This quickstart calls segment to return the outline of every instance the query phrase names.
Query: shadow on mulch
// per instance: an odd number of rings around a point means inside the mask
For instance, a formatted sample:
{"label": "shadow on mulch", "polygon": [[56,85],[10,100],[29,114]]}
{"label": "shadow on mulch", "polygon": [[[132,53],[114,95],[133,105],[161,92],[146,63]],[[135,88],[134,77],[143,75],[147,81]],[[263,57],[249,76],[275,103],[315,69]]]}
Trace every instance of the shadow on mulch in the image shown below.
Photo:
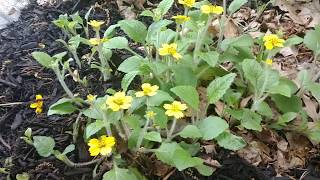
{"label": "shadow on mulch", "polygon": [[[20,138],[28,127],[31,127],[34,135],[41,135],[50,136],[54,138],[56,142],[56,148],[61,151],[72,142],[72,135],[69,134],[72,130],[72,124],[75,120],[76,116],[64,117],[52,116],[48,117],[44,114],[36,116],[32,110],[28,108],[30,100],[34,99],[35,94],[43,94],[46,98],[45,103],[47,107],[63,96],[63,92],[53,73],[49,70],[43,68],[33,60],[30,54],[34,51],[42,51],[47,52],[52,55],[58,52],[65,51],[55,40],[59,38],[63,38],[61,31],[50,22],[57,18],[60,14],[71,13],[71,9],[75,6],[74,2],[67,2],[57,8],[51,7],[40,7],[33,1],[22,13],[20,20],[10,25],[5,29],[0,30],[0,104],[12,102],[23,102],[6,107],[0,107],[0,167],[4,166],[6,161],[11,161],[9,170],[13,179],[17,173],[27,172],[31,175],[33,180],[54,179],[58,180],[61,179],[71,180],[75,179],[91,179],[92,168],[85,168],[73,169],[66,166],[61,162],[56,160],[54,157],[42,158],[35,152],[35,149],[25,144]],[[223,150],[217,155],[217,159],[223,166],[217,170],[212,177],[201,178],[195,177],[184,172],[176,172],[169,179],[197,179],[244,180],[253,178],[257,180],[271,179],[276,174],[272,168],[259,169],[250,165],[246,162],[238,157]],[[103,84],[98,81],[100,87],[95,86],[84,90],[80,89],[71,81],[68,83],[73,89],[86,94],[92,89],[100,89],[102,94],[107,87],[119,86],[119,80]],[[75,152],[69,159],[79,162],[88,160],[89,157],[84,143],[79,143]],[[109,12],[108,18],[111,24],[115,24],[121,17],[117,9],[115,1],[110,1],[106,7]],[[87,12],[89,8],[88,4],[80,4],[77,8],[82,16]],[[92,15],[94,18],[103,19],[105,15],[97,13]],[[6,175],[0,174],[0,179],[6,178]]]}

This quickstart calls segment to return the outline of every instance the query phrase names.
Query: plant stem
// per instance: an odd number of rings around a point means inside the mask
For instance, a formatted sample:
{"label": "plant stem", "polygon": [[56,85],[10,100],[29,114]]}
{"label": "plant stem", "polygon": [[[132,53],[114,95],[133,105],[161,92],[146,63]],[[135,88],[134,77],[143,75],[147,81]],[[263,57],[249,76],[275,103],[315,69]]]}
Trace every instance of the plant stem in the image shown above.
{"label": "plant stem", "polygon": [[73,143],[76,144],[77,139],[79,132],[79,122],[82,115],[82,112],[80,112],[76,119],[76,120],[73,126],[73,134],[72,132],[73,138]]}
{"label": "plant stem", "polygon": [[198,33],[196,42],[195,47],[193,54],[193,60],[194,64],[198,64],[197,55],[197,54],[199,51],[203,43],[203,40],[205,36],[206,35],[211,22],[212,22],[212,21],[214,17],[212,15],[210,16],[209,16],[206,24],[204,28],[205,29],[203,29],[199,32]]}
{"label": "plant stem", "polygon": [[171,140],[172,139],[172,135],[174,131],[176,126],[177,120],[178,119],[174,118],[173,121],[171,128],[168,135],[167,140]]}
{"label": "plant stem", "polygon": [[78,168],[91,165],[99,162],[104,160],[106,158],[104,157],[97,159],[92,160],[92,161],[80,163],[75,163],[70,160],[65,154],[61,160],[68,166],[71,167]]}
{"label": "plant stem", "polygon": [[217,47],[219,50],[220,52],[221,50],[220,45],[223,39],[225,28],[225,23],[229,21],[230,18],[227,19],[226,17],[227,5],[227,0],[223,0],[223,10],[224,8],[223,17],[222,15],[220,26],[220,30],[218,38],[218,42]]}
{"label": "plant stem", "polygon": [[148,117],[146,118],[147,120],[144,127],[142,131],[139,135],[136,146],[136,148],[138,151],[141,145],[145,134],[149,125],[150,121],[150,120]]}
{"label": "plant stem", "polygon": [[60,72],[58,68],[59,67],[57,67],[53,69],[57,77],[59,82],[63,88],[64,90],[71,99],[74,99],[74,95],[73,94],[66,84],[64,80],[64,78],[62,74]]}

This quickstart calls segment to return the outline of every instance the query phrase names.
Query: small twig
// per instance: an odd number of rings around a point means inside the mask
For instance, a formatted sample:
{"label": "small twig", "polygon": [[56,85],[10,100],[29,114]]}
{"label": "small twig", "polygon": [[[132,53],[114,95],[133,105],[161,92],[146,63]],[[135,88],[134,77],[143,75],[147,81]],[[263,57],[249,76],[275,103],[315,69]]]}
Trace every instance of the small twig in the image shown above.
{"label": "small twig", "polygon": [[1,79],[0,78],[0,83],[6,84],[6,85],[14,87],[17,87],[17,85],[8,81]]}
{"label": "small twig", "polygon": [[24,104],[26,102],[12,102],[10,103],[6,103],[0,104],[0,107],[11,106]]}
{"label": "small twig", "polygon": [[6,142],[5,141],[2,137],[1,133],[0,135],[0,142],[6,147],[10,150],[11,150],[11,146]]}
{"label": "small twig", "polygon": [[175,168],[167,174],[163,179],[164,180],[170,179],[169,178],[176,170],[176,168]]}

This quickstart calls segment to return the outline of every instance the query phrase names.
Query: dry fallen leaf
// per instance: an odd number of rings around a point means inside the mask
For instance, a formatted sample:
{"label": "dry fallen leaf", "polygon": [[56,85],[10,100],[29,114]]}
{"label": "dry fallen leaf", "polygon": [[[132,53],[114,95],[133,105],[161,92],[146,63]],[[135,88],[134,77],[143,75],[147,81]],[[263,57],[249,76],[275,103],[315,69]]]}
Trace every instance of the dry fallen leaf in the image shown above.
{"label": "dry fallen leaf", "polygon": [[303,25],[307,27],[314,27],[319,24],[320,24],[320,3],[318,0],[314,0],[310,2],[300,2],[296,1],[280,0],[276,0],[275,3],[276,6],[279,6],[280,9],[284,11],[288,12],[290,18],[296,23]]}

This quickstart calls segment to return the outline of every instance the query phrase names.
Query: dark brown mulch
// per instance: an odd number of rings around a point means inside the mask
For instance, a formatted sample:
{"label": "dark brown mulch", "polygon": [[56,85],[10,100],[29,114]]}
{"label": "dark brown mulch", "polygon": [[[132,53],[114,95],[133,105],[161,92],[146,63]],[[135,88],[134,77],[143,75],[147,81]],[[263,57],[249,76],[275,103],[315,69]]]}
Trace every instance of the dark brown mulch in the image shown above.
{"label": "dark brown mulch", "polygon": [[[73,141],[70,132],[72,128],[72,124],[75,120],[75,116],[65,117],[52,116],[48,117],[44,114],[36,116],[32,110],[28,108],[30,101],[34,99],[35,94],[43,94],[46,98],[45,102],[46,108],[63,96],[63,92],[53,73],[49,70],[43,68],[32,59],[30,53],[34,51],[45,51],[52,55],[58,52],[65,51],[55,40],[59,38],[63,38],[61,31],[50,22],[57,18],[61,14],[70,13],[75,4],[74,2],[68,2],[63,4],[57,8],[53,7],[39,7],[33,1],[30,6],[22,12],[20,20],[8,26],[6,29],[0,30],[0,104],[12,102],[23,102],[19,105],[13,105],[6,107],[0,107],[0,167],[5,166],[5,161],[11,159],[12,163],[9,169],[13,179],[17,173],[27,172],[31,175],[33,180],[52,179],[65,179],[69,180],[82,178],[91,179],[92,167],[87,168],[73,169],[68,167],[53,157],[43,158],[38,155],[33,148],[23,142],[20,138],[28,127],[32,127],[34,135],[41,135],[50,136],[54,138],[56,142],[56,148],[62,150]],[[198,174],[199,179],[244,180],[253,178],[259,180],[270,179],[276,175],[272,168],[257,168],[250,165],[242,159],[222,149],[219,154],[215,157],[223,166],[217,170],[212,177],[200,177]],[[106,7],[109,13],[108,18],[111,25],[121,19],[115,1],[109,1]],[[69,157],[73,160],[79,162],[88,160],[88,155],[84,143],[79,143],[75,152]],[[190,173],[176,171],[169,179],[195,179]],[[88,4],[83,1],[74,9],[79,10],[81,16],[85,14],[89,8]],[[113,82],[102,84],[101,93],[109,86],[118,86],[119,82]],[[105,14],[97,12],[92,15],[98,19],[105,18]],[[77,86],[71,80],[69,83],[72,88],[79,90]],[[4,179],[6,175],[0,174],[0,179]],[[154,177],[150,177],[150,179],[161,179]],[[299,172],[297,177],[302,176]],[[98,87],[91,87],[92,90]],[[42,44],[46,46],[43,49]],[[90,88],[86,90],[90,92]]]}

